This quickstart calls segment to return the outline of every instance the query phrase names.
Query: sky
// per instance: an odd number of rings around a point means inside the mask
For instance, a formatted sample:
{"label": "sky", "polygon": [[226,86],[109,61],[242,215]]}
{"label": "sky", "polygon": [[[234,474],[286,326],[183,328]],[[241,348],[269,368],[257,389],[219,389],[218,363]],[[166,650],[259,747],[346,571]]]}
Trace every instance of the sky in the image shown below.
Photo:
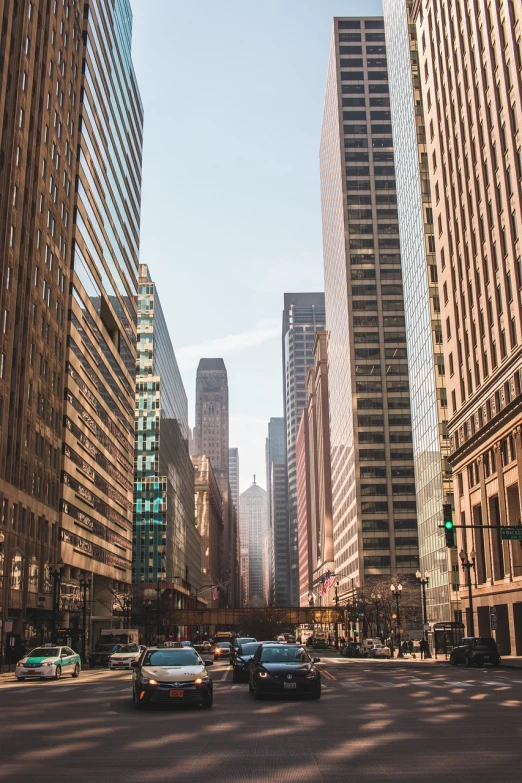
{"label": "sky", "polygon": [[197,0],[131,0],[133,15],[133,59],[145,113],[140,262],[148,264],[158,291],[189,401],[189,422],[193,427],[196,368],[200,357],[223,357],[228,371],[230,410],[230,445],[239,447],[240,492],[250,487],[254,472],[260,484],[265,487],[265,441],[269,418],[283,415],[281,321],[284,292],[324,290],[318,155],[333,16],[352,16],[382,13],[381,0]]}

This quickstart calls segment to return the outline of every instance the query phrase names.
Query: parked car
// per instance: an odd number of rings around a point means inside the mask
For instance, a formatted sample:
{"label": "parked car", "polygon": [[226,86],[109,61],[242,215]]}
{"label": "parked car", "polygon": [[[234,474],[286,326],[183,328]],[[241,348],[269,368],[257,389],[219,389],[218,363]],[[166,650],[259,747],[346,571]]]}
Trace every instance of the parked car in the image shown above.
{"label": "parked car", "polygon": [[361,657],[361,644],[350,642],[344,646],[341,650],[341,655],[346,657],[353,658],[357,657],[357,658]]}
{"label": "parked car", "polygon": [[375,658],[391,658],[391,653],[390,648],[382,644],[374,644],[374,646],[369,650],[368,657]]}
{"label": "parked car", "polygon": [[492,637],[466,637],[462,639],[461,643],[452,649],[449,660],[450,664],[455,665],[462,663],[468,666],[482,666],[487,663],[493,666],[499,666],[501,661],[496,642]]}
{"label": "parked car", "polygon": [[124,646],[120,644],[114,644],[97,644],[92,652],[88,656],[89,667],[93,668],[97,666],[101,666],[108,667],[110,658],[112,654],[119,651]]}

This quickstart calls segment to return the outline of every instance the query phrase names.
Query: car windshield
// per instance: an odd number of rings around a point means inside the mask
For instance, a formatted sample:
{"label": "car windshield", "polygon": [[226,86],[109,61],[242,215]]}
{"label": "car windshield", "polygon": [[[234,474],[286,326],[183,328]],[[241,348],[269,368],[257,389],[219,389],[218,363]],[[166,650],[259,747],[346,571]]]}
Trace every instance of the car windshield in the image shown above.
{"label": "car windshield", "polygon": [[123,645],[118,651],[118,652],[123,653],[133,653],[140,652],[140,647],[136,644],[129,644],[127,645]]}
{"label": "car windshield", "polygon": [[483,648],[496,649],[496,641],[492,638],[477,638],[475,641],[475,646],[478,648]]}
{"label": "car windshield", "polygon": [[36,648],[29,653],[27,657],[55,657],[59,656],[60,652],[60,648],[49,647],[51,648]]}
{"label": "car windshield", "polygon": [[228,642],[218,642],[217,645],[218,647],[223,648],[230,648],[231,646],[232,645]]}
{"label": "car windshield", "polygon": [[96,646],[95,650],[98,652],[114,652],[121,649],[121,645],[107,644],[100,644]]}
{"label": "car windshield", "polygon": [[157,666],[161,667],[176,666],[191,666],[201,664],[201,660],[195,651],[191,649],[177,648],[179,649],[166,649],[150,651],[146,653],[143,665],[148,666]]}
{"label": "car windshield", "polygon": [[256,642],[256,639],[252,637],[247,637],[245,638],[239,638],[236,643],[239,645],[242,645],[251,642]]}
{"label": "car windshield", "polygon": [[241,645],[239,649],[239,655],[252,655],[256,652],[260,645],[260,643],[255,642],[252,642]]}
{"label": "car windshield", "polygon": [[279,646],[277,647],[264,647],[261,652],[260,661],[263,663],[271,663],[294,664],[297,662],[306,662],[310,660],[308,654],[303,647],[285,646]]}

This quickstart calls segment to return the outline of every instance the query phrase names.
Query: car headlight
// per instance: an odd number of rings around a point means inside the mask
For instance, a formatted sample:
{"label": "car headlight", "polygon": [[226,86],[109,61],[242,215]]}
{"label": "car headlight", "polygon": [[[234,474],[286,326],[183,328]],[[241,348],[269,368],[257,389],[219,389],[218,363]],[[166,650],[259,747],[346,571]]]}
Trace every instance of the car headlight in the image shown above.
{"label": "car headlight", "polygon": [[51,661],[44,661],[39,665],[44,666],[51,666],[55,664],[55,662]]}
{"label": "car headlight", "polygon": [[25,666],[25,663],[23,662],[20,662],[16,663],[17,668],[18,667],[22,667]]}
{"label": "car headlight", "polygon": [[148,678],[141,678],[141,684],[144,685],[158,685],[158,681],[154,680],[156,679]]}
{"label": "car headlight", "polygon": [[259,671],[258,673],[258,677],[264,679],[269,678],[272,676],[266,671]]}
{"label": "car headlight", "polygon": [[305,677],[308,679],[316,679],[318,676],[318,671],[314,669],[309,671],[311,672]]}
{"label": "car headlight", "polygon": [[210,682],[210,676],[203,676],[196,678],[194,681],[195,684],[202,684]]}

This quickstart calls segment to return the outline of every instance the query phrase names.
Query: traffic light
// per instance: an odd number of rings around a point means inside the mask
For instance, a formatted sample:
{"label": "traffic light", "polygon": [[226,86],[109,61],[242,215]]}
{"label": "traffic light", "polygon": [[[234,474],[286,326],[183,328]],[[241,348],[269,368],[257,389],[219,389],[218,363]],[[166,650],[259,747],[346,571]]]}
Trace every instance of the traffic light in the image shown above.
{"label": "traffic light", "polygon": [[445,543],[448,548],[453,548],[456,546],[455,539],[455,534],[451,504],[443,504],[443,516],[445,536]]}

